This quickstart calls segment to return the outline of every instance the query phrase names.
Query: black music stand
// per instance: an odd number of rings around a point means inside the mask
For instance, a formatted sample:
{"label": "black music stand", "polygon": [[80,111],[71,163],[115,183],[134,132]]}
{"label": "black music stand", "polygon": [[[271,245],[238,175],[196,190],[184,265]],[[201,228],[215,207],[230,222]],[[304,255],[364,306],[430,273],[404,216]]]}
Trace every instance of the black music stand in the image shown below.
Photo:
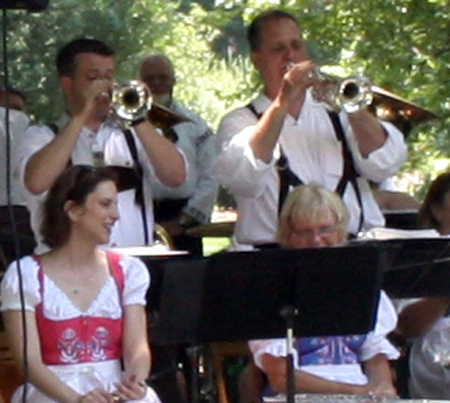
{"label": "black music stand", "polygon": [[288,326],[280,312],[288,306],[295,309],[293,332],[297,337],[327,335],[361,334],[366,333],[373,328],[380,287],[384,254],[379,248],[369,245],[318,249],[286,250],[270,250],[251,252],[222,253],[209,258],[186,261],[166,261],[158,322],[152,332],[152,342],[157,343],[190,343],[196,345],[208,342],[245,340],[271,338],[285,338]]}
{"label": "black music stand", "polygon": [[437,238],[396,239],[392,240],[361,242],[362,246],[368,243],[385,251],[388,263],[383,274],[383,279],[382,288],[393,298],[406,298],[436,296],[450,296],[450,238],[443,237]]}
{"label": "black music stand", "polygon": [[422,229],[418,222],[418,211],[411,209],[409,210],[384,210],[383,213],[386,222],[385,226],[389,228],[406,229]]}

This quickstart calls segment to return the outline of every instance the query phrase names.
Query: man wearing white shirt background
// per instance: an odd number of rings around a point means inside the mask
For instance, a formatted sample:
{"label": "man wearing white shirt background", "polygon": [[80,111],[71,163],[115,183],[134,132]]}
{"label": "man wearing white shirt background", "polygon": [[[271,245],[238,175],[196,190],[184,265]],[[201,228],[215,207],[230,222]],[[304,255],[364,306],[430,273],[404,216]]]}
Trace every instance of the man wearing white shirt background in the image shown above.
{"label": "man wearing white shirt background", "polygon": [[0,106],[7,107],[7,106],[11,109],[24,112],[26,108],[26,96],[24,92],[14,87],[9,86],[5,88],[0,88]]}
{"label": "man wearing white shirt background", "polygon": [[214,177],[213,171],[216,155],[213,133],[204,119],[174,100],[173,93],[176,82],[174,66],[169,58],[164,55],[154,54],[144,58],[140,67],[140,76],[142,81],[146,83],[152,93],[153,101],[188,119],[188,121],[176,124],[163,130],[164,135],[176,144],[184,153],[188,162],[188,178],[182,186],[175,188],[170,188],[159,183],[152,183],[152,189],[155,201],[155,218],[169,233],[173,238],[176,249],[189,250],[194,254],[201,255],[202,251],[201,239],[187,236],[184,232],[188,227],[209,223],[217,194],[217,183]]}
{"label": "man wearing white shirt background", "polygon": [[[185,232],[188,227],[209,223],[217,194],[217,183],[214,177],[213,171],[216,155],[213,133],[204,119],[174,100],[173,94],[176,83],[175,70],[171,61],[167,56],[160,54],[147,55],[142,61],[139,70],[140,79],[149,87],[154,102],[167,108],[179,116],[184,117],[189,120],[162,129],[163,135],[179,147],[183,152],[188,162],[188,178],[184,184],[176,188],[170,188],[160,183],[152,182],[152,189],[154,200],[155,221],[165,228],[171,237],[175,248],[179,250],[188,250],[191,254],[199,256],[203,255],[202,238],[188,236]],[[192,367],[183,347],[158,345],[153,348],[153,367],[156,379],[153,385],[164,402],[181,402],[185,401],[187,393],[184,386],[185,379],[189,380]],[[184,372],[184,377],[178,368],[181,361]]]}
{"label": "man wearing white shirt background", "polygon": [[[384,224],[384,218],[373,197],[367,180],[379,182],[397,172],[406,157],[407,151],[402,133],[391,124],[379,121],[366,109],[352,114],[338,113],[338,124],[342,129],[342,136],[338,138],[336,122],[332,120],[325,105],[313,98],[310,89],[315,80],[312,74],[317,67],[309,58],[300,26],[293,16],[278,10],[268,10],[254,19],[247,32],[251,50],[251,60],[263,79],[263,93],[248,106],[233,111],[223,118],[218,131],[217,142],[219,151],[216,172],[219,182],[228,187],[236,200],[238,216],[234,236],[239,245],[252,245],[274,243],[278,217],[278,209],[282,202],[280,195],[280,177],[276,166],[282,152],[287,160],[290,170],[300,183],[317,182],[332,190],[338,190],[340,184],[343,199],[350,211],[349,232],[355,235],[359,231]],[[350,154],[353,160],[353,173],[345,179],[343,174]]]}
{"label": "man wearing white shirt background", "polygon": [[[21,237],[23,253],[30,252],[34,243],[29,225],[29,216],[18,188],[18,184],[11,175],[11,167],[7,165],[10,160],[8,157],[7,137],[9,134],[9,151],[11,152],[15,140],[19,134],[24,132],[28,126],[29,118],[22,112],[17,110],[11,109],[7,112],[3,97],[0,108],[0,214],[0,232],[1,250],[2,254],[0,262],[1,268],[14,258],[13,233],[13,227],[11,224],[11,212],[13,213],[16,221],[16,229]],[[6,117],[8,113],[9,116],[9,132],[7,129],[7,122]],[[9,187],[8,184],[8,173],[9,175]],[[11,106],[10,101],[7,105]]]}

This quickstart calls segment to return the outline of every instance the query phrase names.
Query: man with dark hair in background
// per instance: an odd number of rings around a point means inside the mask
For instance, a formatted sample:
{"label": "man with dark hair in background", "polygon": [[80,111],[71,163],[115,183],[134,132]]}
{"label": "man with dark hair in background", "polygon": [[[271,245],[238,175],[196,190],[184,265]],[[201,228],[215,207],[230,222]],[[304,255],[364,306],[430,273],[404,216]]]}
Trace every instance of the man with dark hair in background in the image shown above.
{"label": "man with dark hair in background", "polygon": [[[26,108],[26,98],[24,93],[18,89],[13,87],[0,88],[0,240],[1,244],[0,253],[0,271],[16,257],[13,234],[14,229],[11,220],[11,212],[15,220],[15,228],[18,234],[20,243],[20,253],[23,254],[31,253],[35,244],[29,222],[29,214],[27,210],[17,182],[11,174],[11,166],[8,167],[8,158],[7,135],[9,135],[9,150],[11,154],[16,138],[27,129],[29,122],[29,118],[24,112]],[[7,107],[9,118],[9,131],[7,131]],[[9,176],[9,186],[7,186],[8,174]]]}
{"label": "man with dark hair in background", "polygon": [[24,112],[26,108],[26,102],[27,104],[26,96],[24,92],[14,87],[9,86],[5,88],[0,88],[0,106],[7,107],[7,106],[11,109],[20,111]]}
{"label": "man with dark hair in background", "polygon": [[149,244],[153,241],[153,221],[151,181],[159,181],[169,186],[179,186],[184,182],[186,175],[186,168],[183,155],[172,143],[159,134],[145,113],[132,119],[129,130],[123,130],[122,126],[110,114],[111,99],[114,83],[114,50],[99,40],[82,38],[71,41],[58,52],[56,60],[60,86],[65,97],[65,111],[54,124],[30,127],[19,140],[14,158],[16,175],[22,185],[27,204],[31,214],[31,223],[38,242],[38,251],[45,249],[40,234],[41,212],[43,198],[55,180],[69,164],[78,165],[105,165],[119,167],[122,172],[127,169],[127,182],[119,194],[118,208],[121,217],[115,224],[111,238],[111,246],[135,246]]}

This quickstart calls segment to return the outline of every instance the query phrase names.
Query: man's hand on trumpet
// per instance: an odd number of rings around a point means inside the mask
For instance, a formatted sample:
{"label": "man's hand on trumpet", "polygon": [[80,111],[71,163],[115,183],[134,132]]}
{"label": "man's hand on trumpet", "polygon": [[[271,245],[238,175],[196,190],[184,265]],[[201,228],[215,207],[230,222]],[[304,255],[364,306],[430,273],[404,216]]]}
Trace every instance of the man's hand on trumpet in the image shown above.
{"label": "man's hand on trumpet", "polygon": [[82,107],[80,113],[81,116],[85,118],[87,123],[91,120],[102,122],[108,114],[110,106],[112,89],[113,84],[111,80],[105,79],[96,79],[91,82],[81,94],[82,100]]}
{"label": "man's hand on trumpet", "polygon": [[316,66],[312,61],[308,60],[293,64],[295,63],[289,63],[286,65],[286,69],[279,92],[278,96],[281,104],[289,107],[297,101],[304,98],[306,90],[314,84],[315,79],[313,73],[316,67]]}

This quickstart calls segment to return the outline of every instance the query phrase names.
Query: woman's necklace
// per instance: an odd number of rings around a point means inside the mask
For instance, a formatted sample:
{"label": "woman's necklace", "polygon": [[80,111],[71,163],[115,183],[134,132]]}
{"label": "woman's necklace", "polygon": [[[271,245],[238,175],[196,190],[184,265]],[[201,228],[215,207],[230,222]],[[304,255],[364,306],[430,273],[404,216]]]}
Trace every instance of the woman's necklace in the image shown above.
{"label": "woman's necklace", "polygon": [[[87,285],[81,284],[75,284],[72,289],[71,292],[73,295],[78,295],[82,293],[83,291],[87,291],[86,290]],[[93,275],[88,279],[88,283],[90,284],[93,284],[96,280],[95,275]]]}
{"label": "woman's necklace", "polygon": [[67,264],[70,268],[69,273],[72,273],[72,281],[67,284],[67,288],[69,294],[77,297],[82,294],[86,295],[91,293],[91,290],[99,280],[99,276],[97,271],[96,262],[92,263],[92,266],[89,271],[80,269],[85,269],[85,267],[77,268],[80,270],[75,270],[72,260],[68,258]]}

